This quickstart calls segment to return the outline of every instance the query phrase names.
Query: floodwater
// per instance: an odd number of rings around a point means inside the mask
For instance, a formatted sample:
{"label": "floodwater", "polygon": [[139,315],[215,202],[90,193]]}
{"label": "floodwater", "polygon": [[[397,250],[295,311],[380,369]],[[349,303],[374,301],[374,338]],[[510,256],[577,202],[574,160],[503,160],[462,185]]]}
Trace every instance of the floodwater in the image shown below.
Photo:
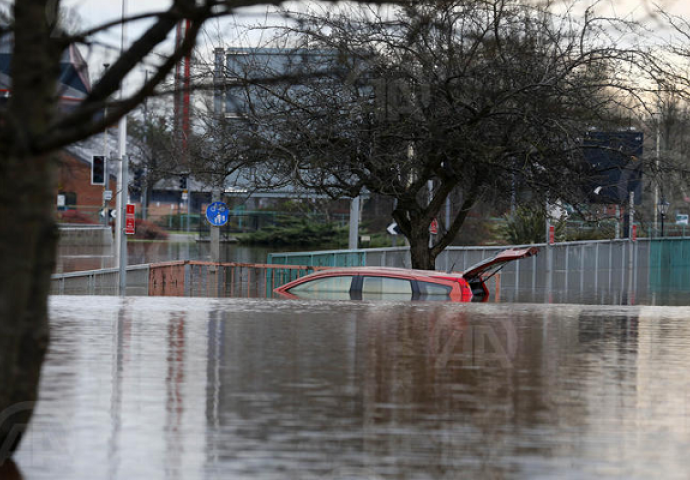
{"label": "floodwater", "polygon": [[342,302],[179,298],[57,297],[51,297],[52,343],[45,367],[35,417],[15,458],[19,475],[31,479],[399,479],[686,478],[690,445],[690,307],[670,307]]}

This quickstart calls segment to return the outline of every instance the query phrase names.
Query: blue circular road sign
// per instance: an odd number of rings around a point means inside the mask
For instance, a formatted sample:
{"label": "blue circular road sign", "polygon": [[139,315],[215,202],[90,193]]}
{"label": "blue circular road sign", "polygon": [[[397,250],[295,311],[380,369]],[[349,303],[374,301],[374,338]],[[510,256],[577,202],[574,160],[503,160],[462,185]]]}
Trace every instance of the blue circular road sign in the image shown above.
{"label": "blue circular road sign", "polygon": [[219,227],[224,225],[228,222],[229,218],[229,211],[226,204],[222,202],[214,202],[207,207],[206,212],[206,217],[210,224],[213,226]]}

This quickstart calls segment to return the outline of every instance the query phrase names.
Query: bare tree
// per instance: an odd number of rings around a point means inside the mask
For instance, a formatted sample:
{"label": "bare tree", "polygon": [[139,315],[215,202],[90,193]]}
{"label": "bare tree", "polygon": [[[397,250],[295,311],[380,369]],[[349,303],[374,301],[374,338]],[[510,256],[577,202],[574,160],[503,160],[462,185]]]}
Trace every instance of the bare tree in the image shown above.
{"label": "bare tree", "polygon": [[[175,64],[193,48],[199,30],[206,19],[232,14],[239,8],[276,2],[253,0],[173,0],[167,9],[124,19],[125,22],[147,19],[151,25],[123,51],[95,84],[84,101],[69,113],[58,113],[57,82],[60,74],[59,63],[62,52],[73,43],[92,45],[98,33],[119,26],[121,20],[69,35],[62,32],[53,22],[59,10],[59,0],[18,0],[13,3],[13,11],[1,33],[13,34],[12,76],[13,84],[9,102],[0,109],[0,262],[0,405],[4,420],[0,425],[0,462],[15,450],[21,439],[21,427],[27,424],[33,410],[41,366],[49,339],[47,301],[58,233],[54,220],[55,170],[56,163],[54,153],[60,148],[99,132],[122,117],[155,92],[156,87],[169,75]],[[160,59],[146,82],[118,100],[112,100],[124,78],[160,47],[179,22],[188,19],[192,23],[182,43]],[[102,115],[103,107],[107,104],[107,115]]]}
{"label": "bare tree", "polygon": [[[655,12],[662,26],[668,28],[669,34],[665,43],[657,46],[658,54],[655,58],[652,83],[647,93],[650,99],[645,118],[649,134],[653,141],[649,145],[656,150],[650,170],[650,185],[658,195],[657,201],[663,199],[670,202],[670,211],[689,213],[687,200],[690,196],[690,164],[687,159],[688,143],[687,132],[689,117],[688,101],[690,100],[690,76],[687,71],[690,60],[690,48],[687,43],[690,39],[690,22],[685,18],[669,13],[668,6],[661,4]],[[651,211],[656,211],[658,205],[650,205]]]}
{"label": "bare tree", "polygon": [[[557,198],[574,203],[582,199],[589,173],[581,152],[586,131],[629,126],[626,119],[639,101],[629,73],[644,66],[644,52],[612,43],[609,29],[616,27],[619,37],[634,31],[634,25],[588,13],[581,19],[554,14],[546,7],[502,0],[451,0],[440,2],[409,2],[393,18],[381,17],[375,9],[357,8],[339,15],[326,12],[295,13],[296,25],[282,32],[292,56],[310,58],[298,65],[305,80],[263,83],[253,67],[251,76],[230,72],[244,90],[245,118],[255,126],[261,148],[254,149],[280,176],[335,196],[355,196],[364,190],[396,199],[393,217],[410,243],[413,268],[434,269],[436,256],[451,243],[479,199],[509,198],[516,182],[530,190],[536,202]],[[447,198],[456,191],[461,199],[447,225],[442,225],[437,239],[430,245],[429,225],[441,213]],[[263,78],[277,75],[268,65]]]}

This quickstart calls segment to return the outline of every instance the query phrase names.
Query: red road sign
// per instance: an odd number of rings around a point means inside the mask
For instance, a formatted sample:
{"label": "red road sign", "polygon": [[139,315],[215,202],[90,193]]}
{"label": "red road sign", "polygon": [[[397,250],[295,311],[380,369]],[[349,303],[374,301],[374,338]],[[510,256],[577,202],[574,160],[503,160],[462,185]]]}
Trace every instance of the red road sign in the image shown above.
{"label": "red road sign", "polygon": [[549,225],[549,244],[551,244],[551,245],[555,243],[555,226],[551,225],[550,227]]}
{"label": "red road sign", "polygon": [[633,225],[632,228],[632,240],[633,242],[637,240],[638,231],[638,227],[637,225]]}
{"label": "red road sign", "polygon": [[127,235],[131,235],[135,234],[135,219],[133,218],[126,218],[125,227],[125,234]]}
{"label": "red road sign", "polygon": [[126,204],[125,231],[125,235],[135,235],[135,204]]}
{"label": "red road sign", "polygon": [[429,228],[429,232],[434,235],[437,235],[438,233],[438,222],[436,218],[434,218],[431,223]]}

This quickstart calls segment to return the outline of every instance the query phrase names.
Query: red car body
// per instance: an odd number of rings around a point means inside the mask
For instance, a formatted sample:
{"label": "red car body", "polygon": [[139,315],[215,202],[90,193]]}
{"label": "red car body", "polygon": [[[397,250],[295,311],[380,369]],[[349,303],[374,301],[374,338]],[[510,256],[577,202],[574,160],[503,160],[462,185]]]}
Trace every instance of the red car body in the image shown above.
{"label": "red car body", "polygon": [[458,302],[487,301],[489,294],[485,281],[509,262],[536,255],[539,250],[535,247],[521,249],[508,249],[467,269],[462,273],[454,273],[386,267],[352,267],[325,269],[300,278],[278,287],[274,291],[285,298],[358,299],[444,300]]}

